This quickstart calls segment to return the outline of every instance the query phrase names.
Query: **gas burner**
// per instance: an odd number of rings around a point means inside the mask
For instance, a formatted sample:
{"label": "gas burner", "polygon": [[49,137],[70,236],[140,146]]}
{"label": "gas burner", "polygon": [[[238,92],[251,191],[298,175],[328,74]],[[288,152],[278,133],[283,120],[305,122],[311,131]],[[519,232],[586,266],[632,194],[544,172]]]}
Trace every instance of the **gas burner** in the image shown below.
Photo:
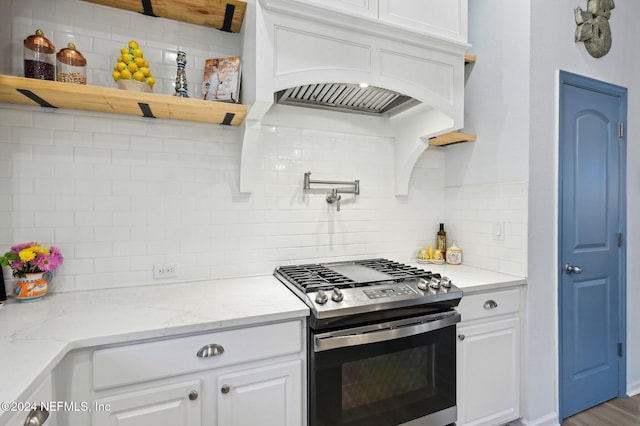
{"label": "gas burner", "polygon": [[350,262],[336,262],[332,263],[283,266],[276,268],[276,275],[280,274],[290,283],[306,293],[322,290],[353,288],[391,282],[399,283],[407,279],[425,278],[429,279],[435,274],[421,269],[386,259],[385,258],[361,260]]}

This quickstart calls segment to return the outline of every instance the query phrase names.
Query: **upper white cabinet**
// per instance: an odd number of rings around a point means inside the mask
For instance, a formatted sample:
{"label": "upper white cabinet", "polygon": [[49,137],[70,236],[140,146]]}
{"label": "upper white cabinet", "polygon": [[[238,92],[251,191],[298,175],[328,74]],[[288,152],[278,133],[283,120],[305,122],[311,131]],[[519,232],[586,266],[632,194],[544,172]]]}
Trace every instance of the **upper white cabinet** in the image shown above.
{"label": "upper white cabinet", "polygon": [[467,43],[467,0],[379,0],[379,19],[384,22],[398,25],[415,31],[451,39]]}
{"label": "upper white cabinet", "polygon": [[319,0],[295,0],[304,3],[312,3],[322,7],[348,13],[374,18],[378,18],[378,0],[325,0],[327,1]]}
{"label": "upper white cabinet", "polygon": [[320,7],[376,20],[415,32],[433,35],[440,38],[446,38],[467,43],[467,0],[293,0],[299,3],[310,4]]}

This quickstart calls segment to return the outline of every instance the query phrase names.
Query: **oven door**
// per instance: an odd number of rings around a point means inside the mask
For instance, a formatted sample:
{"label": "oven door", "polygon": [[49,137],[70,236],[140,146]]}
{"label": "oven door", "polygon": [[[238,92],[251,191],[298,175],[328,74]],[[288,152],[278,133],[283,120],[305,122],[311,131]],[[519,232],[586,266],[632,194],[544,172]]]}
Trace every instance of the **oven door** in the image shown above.
{"label": "oven door", "polygon": [[405,424],[410,425],[441,426],[456,422],[456,359],[455,324],[460,321],[460,315],[454,310],[446,312],[396,321],[322,333],[310,333],[309,406],[310,426],[387,426]]}

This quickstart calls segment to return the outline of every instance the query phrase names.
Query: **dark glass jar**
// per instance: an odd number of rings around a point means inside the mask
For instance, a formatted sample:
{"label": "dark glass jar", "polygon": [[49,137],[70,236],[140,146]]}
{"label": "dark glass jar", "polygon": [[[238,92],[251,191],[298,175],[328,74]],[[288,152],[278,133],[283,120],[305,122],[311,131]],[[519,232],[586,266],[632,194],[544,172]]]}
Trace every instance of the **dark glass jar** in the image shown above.
{"label": "dark glass jar", "polygon": [[44,35],[43,31],[38,29],[35,34],[28,37],[24,40],[24,77],[31,78],[46,80],[55,80],[55,47]]}

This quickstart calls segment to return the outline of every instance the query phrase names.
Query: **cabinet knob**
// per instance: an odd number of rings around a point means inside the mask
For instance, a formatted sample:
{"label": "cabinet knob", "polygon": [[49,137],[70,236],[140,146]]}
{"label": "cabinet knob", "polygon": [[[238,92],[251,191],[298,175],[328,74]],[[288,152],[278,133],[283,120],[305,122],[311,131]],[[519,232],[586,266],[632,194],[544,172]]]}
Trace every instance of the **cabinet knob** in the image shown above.
{"label": "cabinet knob", "polygon": [[203,358],[215,356],[222,354],[224,352],[224,348],[220,345],[216,344],[209,344],[204,346],[197,351],[197,357]]}
{"label": "cabinet knob", "polygon": [[49,416],[49,412],[43,406],[39,405],[31,410],[25,420],[24,425],[27,426],[40,426],[45,423]]}
{"label": "cabinet knob", "polygon": [[498,305],[496,301],[489,299],[491,300],[487,300],[484,304],[483,307],[488,310],[490,309],[494,309],[498,307]]}
{"label": "cabinet knob", "polygon": [[196,390],[192,390],[189,394],[188,396],[189,400],[193,401],[198,399],[199,394],[198,393]]}
{"label": "cabinet knob", "polygon": [[221,388],[221,393],[225,394],[229,393],[230,389],[230,386],[226,384],[224,384]]}
{"label": "cabinet knob", "polygon": [[460,341],[464,341],[465,340],[465,336],[464,334],[460,334],[459,333],[458,338]]}

